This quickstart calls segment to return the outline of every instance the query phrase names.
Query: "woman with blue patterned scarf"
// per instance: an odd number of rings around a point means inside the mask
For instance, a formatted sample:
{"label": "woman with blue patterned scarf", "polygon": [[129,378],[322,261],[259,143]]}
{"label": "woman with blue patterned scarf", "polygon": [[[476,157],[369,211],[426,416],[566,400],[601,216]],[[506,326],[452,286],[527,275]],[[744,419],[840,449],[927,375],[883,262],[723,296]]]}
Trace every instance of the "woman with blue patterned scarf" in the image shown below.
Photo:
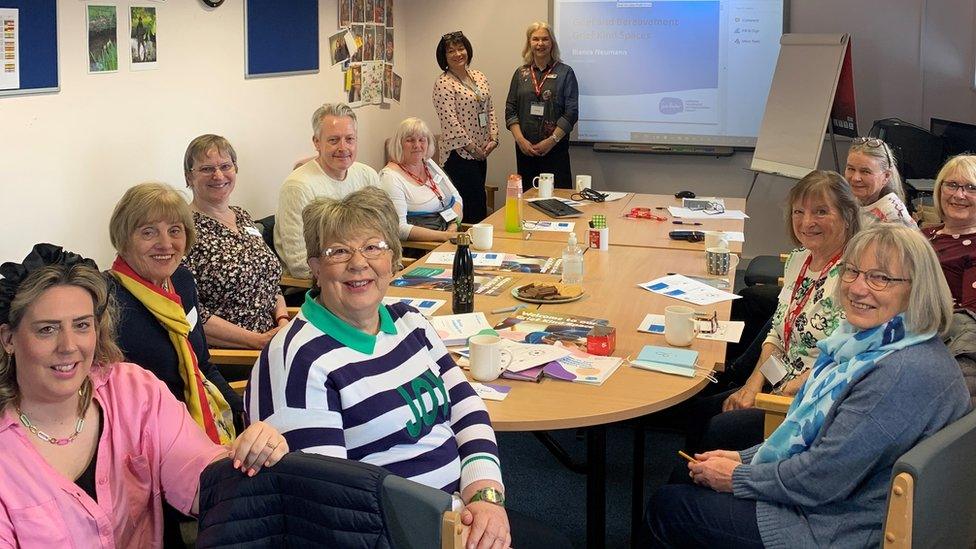
{"label": "woman with blue patterned scarf", "polygon": [[656,547],[709,546],[770,547],[880,546],[887,490],[894,461],[918,443],[964,415],[969,409],[969,395],[958,367],[939,337],[947,330],[952,312],[951,296],[933,249],[918,231],[892,224],[877,224],[862,231],[849,242],[842,258],[841,282],[835,296],[844,308],[846,320],[828,337],[817,344],[821,352],[809,376],[797,394],[783,424],[763,443],[739,452],[716,450],[698,454],[688,468],[695,485],[671,485],[661,488],[650,500],[646,521]]}

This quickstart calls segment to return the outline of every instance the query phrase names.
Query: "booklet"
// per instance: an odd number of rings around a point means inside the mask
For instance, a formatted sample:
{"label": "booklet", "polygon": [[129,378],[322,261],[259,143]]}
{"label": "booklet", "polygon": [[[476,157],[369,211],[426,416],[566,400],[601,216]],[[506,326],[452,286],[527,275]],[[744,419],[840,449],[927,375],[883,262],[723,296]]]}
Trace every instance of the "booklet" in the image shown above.
{"label": "booklet", "polygon": [[[423,289],[451,292],[453,287],[452,269],[432,267],[418,267],[391,282],[392,287]],[[475,294],[498,296],[514,281],[511,277],[487,275],[476,271],[474,278]]]}
{"label": "booklet", "polygon": [[582,351],[586,351],[586,336],[594,326],[609,326],[609,320],[581,316],[562,313],[544,312],[537,310],[522,309],[518,313],[499,322],[494,327],[501,337],[527,343],[535,343],[552,344],[558,341],[573,345]]}
{"label": "booklet", "polygon": [[622,362],[620,357],[592,355],[580,352],[574,352],[569,356],[562,358],[555,362],[547,364],[544,369],[544,375],[551,378],[595,385],[602,385],[608,377],[614,373]]}
{"label": "booklet", "polygon": [[400,302],[404,303],[418,310],[420,313],[429,318],[442,306],[447,302],[444,300],[434,299],[414,298],[387,296],[382,299],[382,304],[391,305]]}
{"label": "booklet", "polygon": [[[494,252],[471,252],[472,262],[475,267],[500,267],[506,254]],[[455,252],[431,252],[425,260],[426,264],[440,264],[453,265],[455,256]]]}
{"label": "booklet", "polygon": [[468,338],[486,329],[490,330],[491,326],[482,312],[436,316],[428,319],[446,346],[452,346],[467,345]]}
{"label": "booklet", "polygon": [[646,345],[635,360],[630,361],[632,365],[639,368],[665,373],[679,375],[686,377],[694,377],[696,370],[696,364],[698,356],[698,351],[665,347]]}

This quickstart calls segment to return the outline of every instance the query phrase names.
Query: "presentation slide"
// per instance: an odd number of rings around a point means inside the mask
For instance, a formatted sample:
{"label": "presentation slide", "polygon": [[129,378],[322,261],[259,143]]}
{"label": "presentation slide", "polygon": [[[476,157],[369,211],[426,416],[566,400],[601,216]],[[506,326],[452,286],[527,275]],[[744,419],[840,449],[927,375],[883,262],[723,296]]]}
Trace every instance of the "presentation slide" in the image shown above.
{"label": "presentation slide", "polygon": [[778,54],[783,27],[784,0],[669,0],[645,1],[600,0],[553,0],[553,24],[563,61],[573,67],[580,84],[579,120],[575,141],[594,142],[754,147]]}

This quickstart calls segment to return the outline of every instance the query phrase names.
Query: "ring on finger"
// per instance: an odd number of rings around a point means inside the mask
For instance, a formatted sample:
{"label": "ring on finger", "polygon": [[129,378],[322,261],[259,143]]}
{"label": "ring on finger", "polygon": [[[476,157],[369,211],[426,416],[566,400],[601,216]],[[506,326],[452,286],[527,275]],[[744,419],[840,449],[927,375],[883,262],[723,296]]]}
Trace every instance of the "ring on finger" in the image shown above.
{"label": "ring on finger", "polygon": [[275,450],[280,443],[276,444],[271,444],[273,443],[269,440],[266,444],[266,446],[270,448],[273,452]]}

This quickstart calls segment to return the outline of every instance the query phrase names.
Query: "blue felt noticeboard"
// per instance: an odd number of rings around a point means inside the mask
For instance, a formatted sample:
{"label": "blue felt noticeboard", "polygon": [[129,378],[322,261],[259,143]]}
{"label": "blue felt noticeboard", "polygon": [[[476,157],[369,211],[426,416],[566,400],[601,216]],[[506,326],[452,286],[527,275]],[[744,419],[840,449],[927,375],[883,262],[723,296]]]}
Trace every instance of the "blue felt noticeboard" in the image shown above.
{"label": "blue felt noticeboard", "polygon": [[56,0],[0,0],[0,8],[18,8],[19,30],[18,42],[20,66],[20,89],[0,90],[0,95],[11,95],[59,90],[57,26],[57,11]]}
{"label": "blue felt noticeboard", "polygon": [[318,4],[318,0],[246,0],[245,6],[246,44],[246,76],[251,77],[314,72],[319,70]]}

